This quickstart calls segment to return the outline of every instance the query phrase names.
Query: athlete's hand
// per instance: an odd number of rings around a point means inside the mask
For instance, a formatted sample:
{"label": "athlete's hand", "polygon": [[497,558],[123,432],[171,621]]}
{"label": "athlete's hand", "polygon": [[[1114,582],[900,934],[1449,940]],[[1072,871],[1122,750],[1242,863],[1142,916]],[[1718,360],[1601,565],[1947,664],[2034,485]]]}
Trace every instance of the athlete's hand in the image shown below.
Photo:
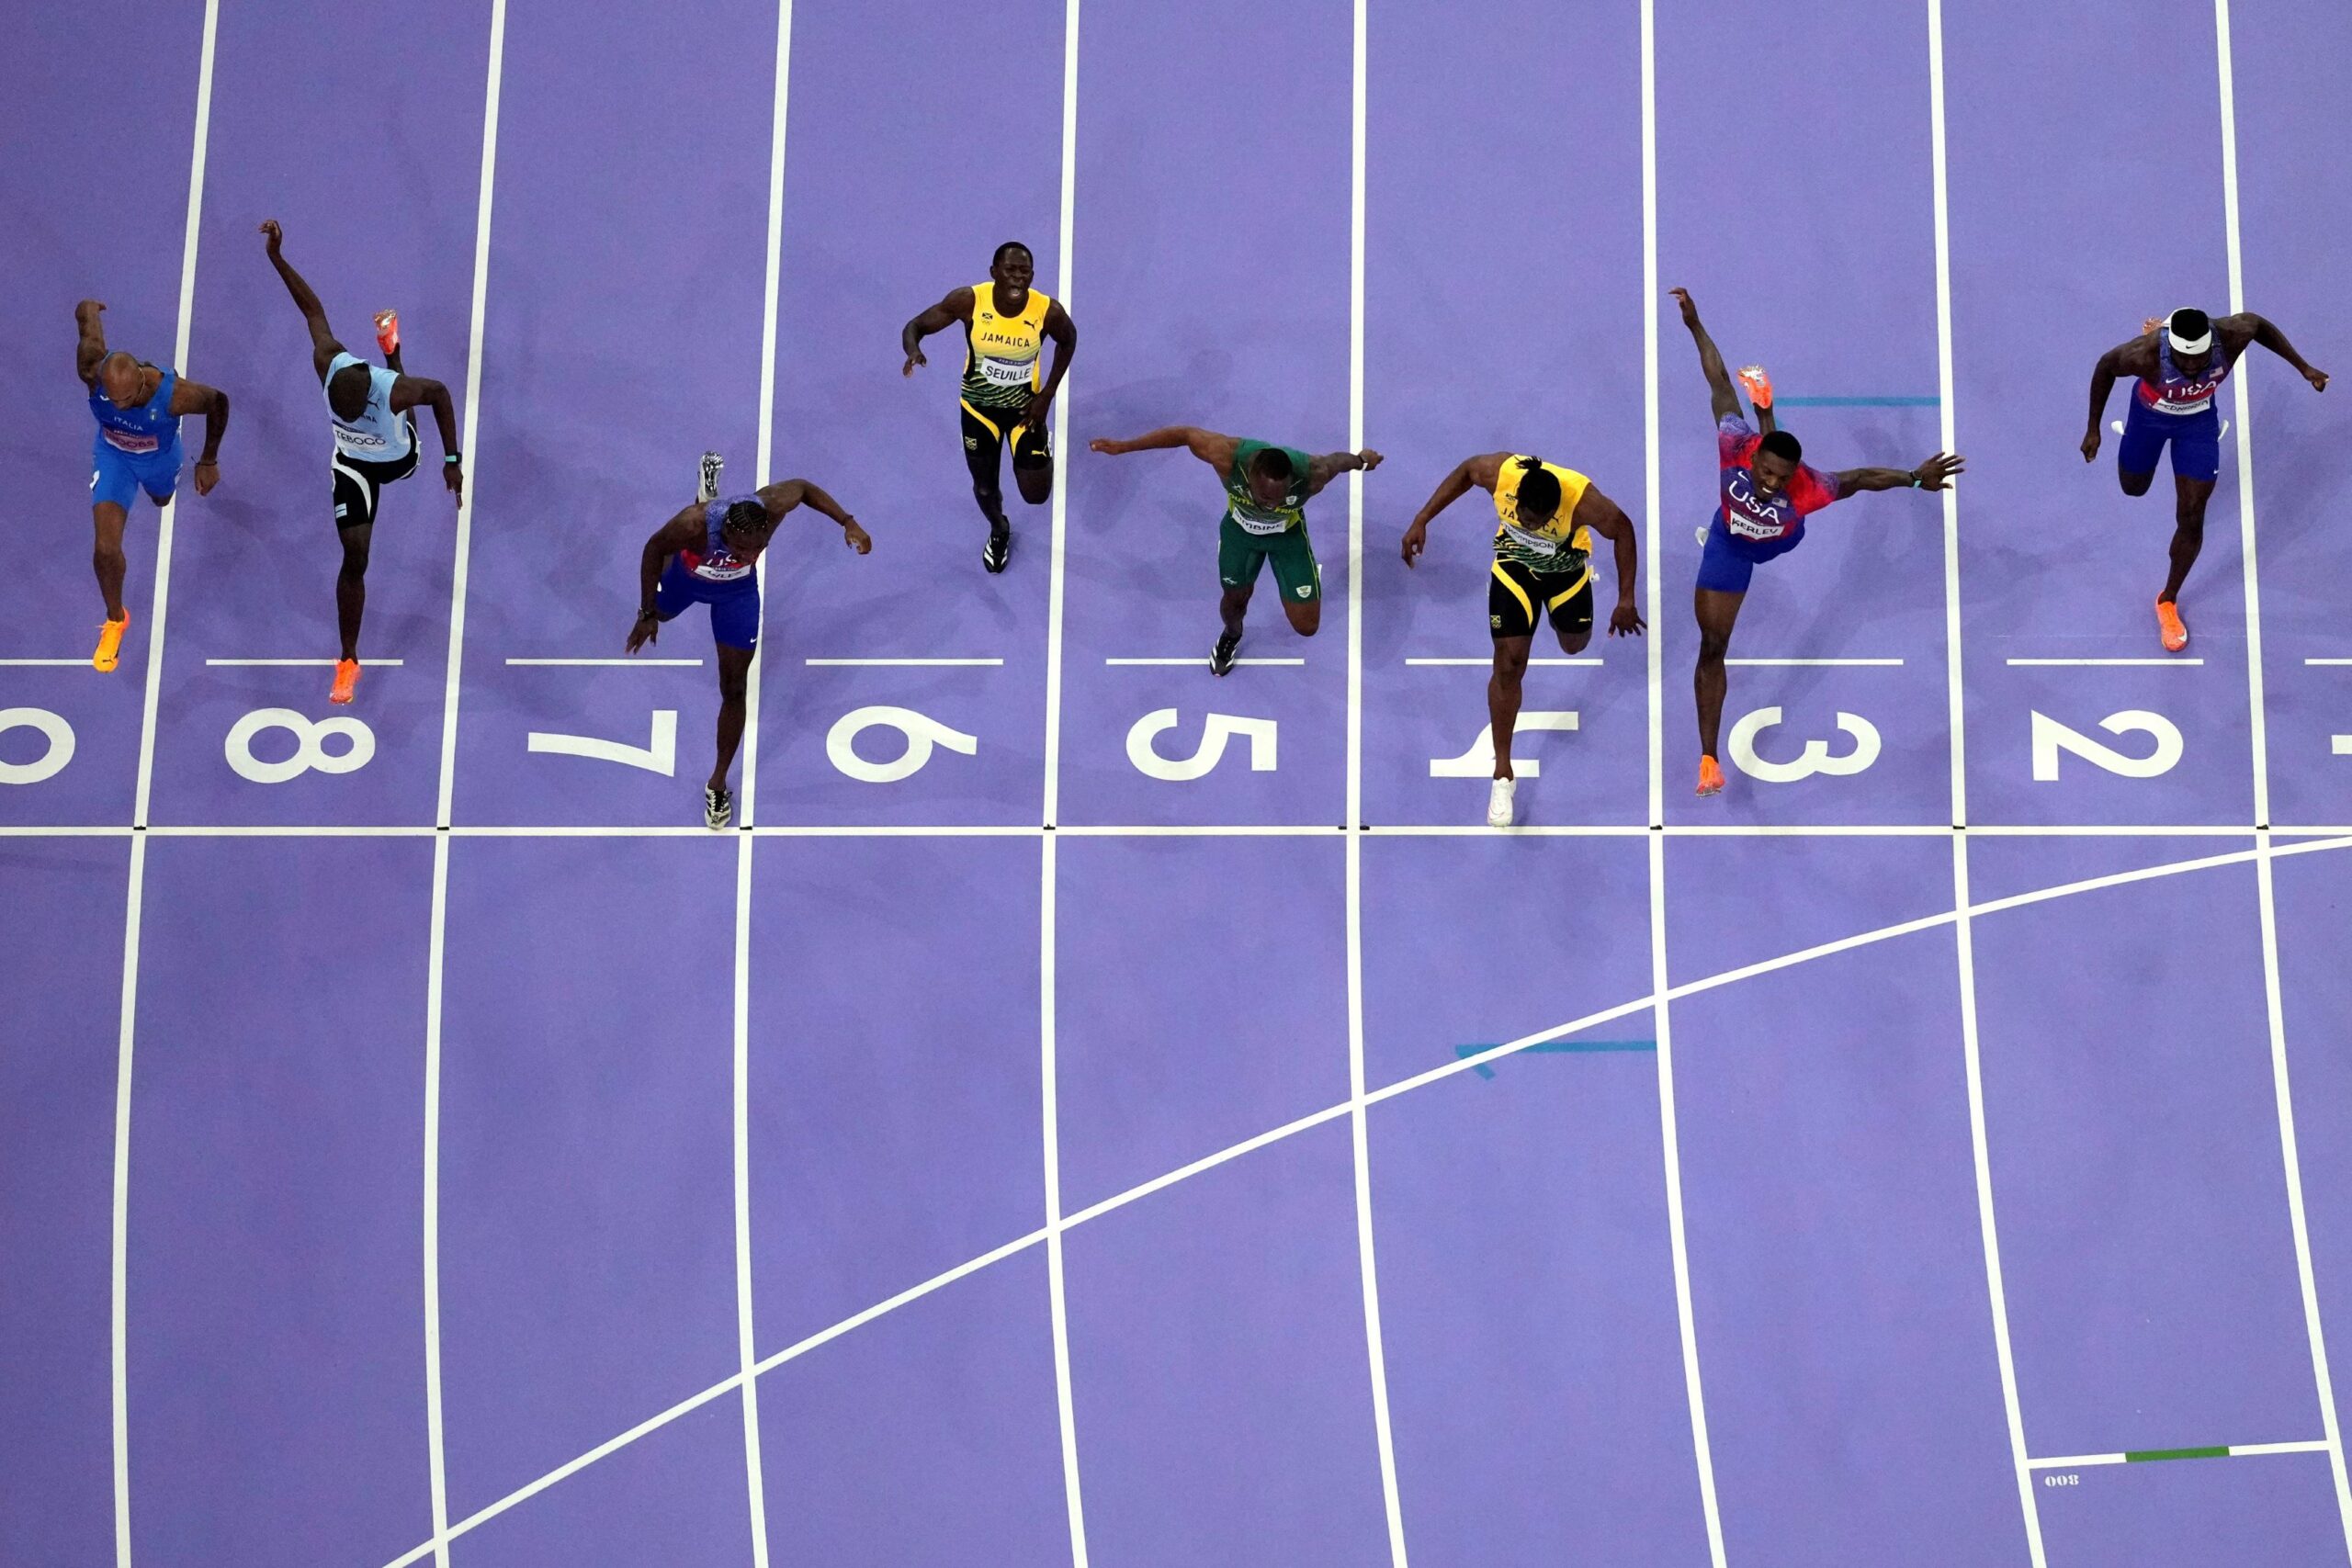
{"label": "athlete's hand", "polygon": [[75,317],[78,322],[86,316],[103,313],[107,308],[104,303],[94,299],[85,299],[79,302],[75,308]]}
{"label": "athlete's hand", "polygon": [[2164,316],[2150,316],[2143,318],[2142,331],[2143,335],[2154,333],[2165,325],[2167,318]]}
{"label": "athlete's hand", "polygon": [[217,461],[201,458],[194,467],[194,476],[196,490],[199,496],[209,495],[218,482],[219,476]]}
{"label": "athlete's hand", "polygon": [[872,542],[869,535],[852,518],[843,524],[843,536],[845,544],[861,556],[870,553]]}
{"label": "athlete's hand", "polygon": [[650,615],[641,615],[635,623],[625,645],[625,653],[635,654],[640,648],[658,641],[659,618]]}
{"label": "athlete's hand", "polygon": [[2307,366],[2301,371],[2304,378],[2315,390],[2324,391],[2330,378],[2327,373]]}
{"label": "athlete's hand", "polygon": [[1033,394],[1025,406],[1021,423],[1032,431],[1041,429],[1050,409],[1052,396],[1042,391]]}
{"label": "athlete's hand", "polygon": [[445,485],[456,503],[462,505],[463,475],[461,463],[444,463]]}
{"label": "athlete's hand", "polygon": [[927,366],[928,361],[919,345],[910,350],[902,369],[902,377],[910,378],[918,367]]}
{"label": "athlete's hand", "polygon": [[1699,314],[1693,299],[1687,289],[1679,287],[1670,289],[1669,293],[1679,303],[1681,318],[1686,327],[1696,327],[1699,323]]}
{"label": "athlete's hand", "polygon": [[1405,532],[1402,541],[1402,558],[1408,568],[1413,567],[1417,557],[1425,550],[1427,524],[1423,521],[1416,520]]}
{"label": "athlete's hand", "polygon": [[2102,437],[2101,432],[2097,423],[2092,423],[2079,446],[2086,462],[2094,460],[2100,447]]}
{"label": "athlete's hand", "polygon": [[1089,450],[1101,455],[1125,455],[1129,449],[1125,442],[1113,438],[1095,438],[1089,442]]}
{"label": "athlete's hand", "polygon": [[282,238],[282,230],[277,220],[265,220],[258,229],[265,238],[266,254],[273,259],[279,255]]}
{"label": "athlete's hand", "polygon": [[1942,491],[1964,468],[1963,459],[1957,454],[1939,453],[1922,463],[1913,472],[1919,480],[1920,488],[1930,491]]}
{"label": "athlete's hand", "polygon": [[1619,601],[1611,611],[1609,626],[1609,636],[1641,636],[1646,625],[1634,600],[1627,598]]}
{"label": "athlete's hand", "polygon": [[1383,454],[1371,449],[1364,449],[1356,453],[1362,471],[1368,472],[1377,468],[1383,460]]}

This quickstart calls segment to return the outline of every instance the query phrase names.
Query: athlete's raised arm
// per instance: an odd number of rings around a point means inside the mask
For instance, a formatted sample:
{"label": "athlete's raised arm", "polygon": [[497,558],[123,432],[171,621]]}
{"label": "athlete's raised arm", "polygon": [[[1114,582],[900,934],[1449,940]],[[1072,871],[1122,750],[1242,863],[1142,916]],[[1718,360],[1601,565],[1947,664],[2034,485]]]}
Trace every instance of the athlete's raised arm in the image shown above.
{"label": "athlete's raised arm", "polygon": [[2103,354],[2095,364],[2090,385],[2088,416],[2081,450],[2086,461],[2095,460],[2102,439],[2100,423],[2106,403],[2115,380],[2127,376],[2135,378],[2156,374],[2159,367],[2154,336],[2163,324],[2160,318],[2157,324],[2141,336],[2119,344]]}
{"label": "athlete's raised arm", "polygon": [[229,423],[230,401],[224,391],[183,378],[176,380],[168,411],[175,416],[184,416],[200,413],[205,417],[205,442],[192,471],[198,495],[209,494],[218,480],[217,456]]}
{"label": "athlete's raised arm", "polygon": [[1491,491],[1498,481],[1502,465],[1510,460],[1510,453],[1487,453],[1466,457],[1446,475],[1411,521],[1402,538],[1402,556],[1409,568],[1426,547],[1427,525],[1455,501],[1466,494],[1473,486]]}
{"label": "athlete's raised arm", "polygon": [[852,514],[845,511],[830,494],[811,480],[795,478],[766,486],[755,492],[778,520],[795,507],[806,504],[842,526],[845,544],[861,555],[870,553],[872,540]]}
{"label": "athlete's raised arm", "polygon": [[1610,616],[1609,636],[1640,635],[1646,626],[1636,604],[1638,553],[1636,528],[1622,508],[1596,486],[1588,484],[1572,514],[1572,525],[1588,529],[1611,540],[1619,596]]}
{"label": "athlete's raised arm", "polygon": [[87,387],[96,388],[98,365],[107,357],[107,351],[101,316],[107,307],[99,300],[85,299],[78,303],[74,312],[77,330],[77,376]]}
{"label": "athlete's raised arm", "polygon": [[1182,447],[1223,476],[1229,470],[1239,445],[1239,438],[1191,426],[1167,426],[1130,439],[1096,438],[1090,442],[1090,450],[1103,455],[1125,455],[1133,452]]}
{"label": "athlete's raised arm", "polygon": [[[970,321],[975,307],[975,291],[970,286],[956,288],[939,302],[911,318],[902,329],[901,344],[905,358],[901,375],[910,377],[917,367],[928,363],[919,345],[924,337],[948,329],[958,321]],[[1060,364],[1057,360],[1054,380],[1058,383]],[[1074,347],[1074,331],[1070,341]]]}
{"label": "athlete's raised arm", "polygon": [[323,382],[334,356],[345,351],[329,326],[322,303],[305,279],[284,259],[281,253],[282,229],[274,218],[260,224],[260,232],[265,236],[266,255],[304,318],[312,344],[314,369]]}
{"label": "athlete's raised arm", "polygon": [[1956,454],[1938,453],[1911,469],[1873,467],[1864,467],[1838,471],[1831,476],[1836,485],[1836,499],[1844,499],[1858,492],[1909,488],[1941,491],[1964,468],[1964,460]]}
{"label": "athlete's raised arm", "polygon": [[1679,303],[1682,321],[1691,333],[1698,347],[1702,371],[1710,386],[1712,413],[1716,421],[1738,417],[1740,409],[1737,394],[1719,350],[1702,323],[1695,304],[1687,289],[1677,288],[1669,291]]}
{"label": "athlete's raised arm", "polygon": [[1342,451],[1310,457],[1306,495],[1310,497],[1319,493],[1339,473],[1352,471],[1370,471],[1378,467],[1384,457],[1379,452],[1368,448],[1359,451]]}
{"label": "athlete's raised arm", "polygon": [[2223,317],[2212,324],[2227,340],[2234,340],[2233,354],[2242,353],[2246,344],[2258,344],[2289,363],[2317,390],[2324,391],[2330,376],[2313,367],[2301,357],[2277,325],[2256,313],[2249,311]]}

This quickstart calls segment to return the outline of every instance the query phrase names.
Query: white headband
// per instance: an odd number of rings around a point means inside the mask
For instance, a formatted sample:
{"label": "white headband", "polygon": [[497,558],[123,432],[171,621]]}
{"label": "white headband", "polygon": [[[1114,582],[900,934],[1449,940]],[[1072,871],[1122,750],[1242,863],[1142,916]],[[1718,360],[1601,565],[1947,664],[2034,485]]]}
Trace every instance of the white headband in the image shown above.
{"label": "white headband", "polygon": [[2211,327],[2204,334],[2193,339],[2184,337],[2171,328],[2169,314],[2166,319],[2165,335],[2172,349],[2176,354],[2195,355],[2205,353],[2212,346]]}

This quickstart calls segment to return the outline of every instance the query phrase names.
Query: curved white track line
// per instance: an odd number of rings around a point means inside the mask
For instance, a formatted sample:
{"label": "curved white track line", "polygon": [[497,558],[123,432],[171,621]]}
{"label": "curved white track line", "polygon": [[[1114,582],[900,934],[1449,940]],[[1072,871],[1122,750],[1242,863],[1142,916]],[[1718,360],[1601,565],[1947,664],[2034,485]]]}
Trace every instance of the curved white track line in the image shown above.
{"label": "curved white track line", "polygon": [[[1956,908],[1902,921],[1696,979],[1529,1034],[1315,1111],[1184,1165],[1062,1218],[1060,1230],[1081,1224],[1261,1148],[1453,1076],[1657,1005],[1883,942],[1952,924],[1961,913]],[[763,1374],[913,1301],[1049,1239],[1050,1227],[1033,1231],[907,1289],[760,1360],[753,1373]],[[740,1373],[699,1392],[447,1528],[447,1540],[462,1535],[618,1450],[738,1387]],[[1970,905],[1972,919],[2105,888],[2256,861],[2267,852],[2245,850],[2180,861],[2045,887]],[[2269,859],[2352,848],[2352,835],[2267,850]],[[434,1551],[429,1541],[391,1561],[384,1568],[407,1568]]]}

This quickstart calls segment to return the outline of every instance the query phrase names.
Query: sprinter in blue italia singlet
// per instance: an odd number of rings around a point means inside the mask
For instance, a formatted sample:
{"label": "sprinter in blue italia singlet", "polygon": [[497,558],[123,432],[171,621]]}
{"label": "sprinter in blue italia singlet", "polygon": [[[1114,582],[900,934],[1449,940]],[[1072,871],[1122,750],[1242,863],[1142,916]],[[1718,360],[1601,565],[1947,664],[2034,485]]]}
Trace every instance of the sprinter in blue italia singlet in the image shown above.
{"label": "sprinter in blue italia singlet", "polygon": [[2113,382],[2124,375],[2137,378],[2119,441],[2118,475],[2124,493],[2137,497],[2150,490],[2158,458],[2169,445],[2176,484],[2176,527],[2169,549],[2170,573],[2154,604],[2163,648],[2175,652],[2186,648],[2189,636],[2176,602],[2202,544],[2205,509],[2220,473],[2220,439],[2226,429],[2212,400],[2241,355],[2257,342],[2291,364],[2315,389],[2324,390],[2329,377],[2306,363],[2275,325],[2250,311],[2211,320],[2203,310],[2185,308],[2146,322],[2143,335],[2109,351],[2097,362],[2092,378],[2088,425],[2080,448],[2086,462],[2095,459],[2101,442],[2100,419]]}
{"label": "sprinter in blue italia singlet", "polygon": [[130,508],[142,491],[159,508],[173,502],[183,456],[179,429],[181,417],[200,412],[206,416],[206,441],[194,470],[198,494],[209,494],[218,480],[217,454],[228,423],[229,400],[223,393],[107,346],[101,315],[107,307],[94,299],[77,303],[77,373],[88,391],[88,406],[96,423],[91,482],[95,533],[94,567],[107,611],[92,666],[101,672],[115,670],[130,620],[121,597],[128,565],[121,543]]}
{"label": "sprinter in blue italia singlet", "polygon": [[761,629],[762,609],[757,567],[777,521],[804,503],[841,525],[845,544],[862,556],[871,550],[871,539],[852,515],[814,482],[794,478],[751,493],[721,498],[717,495],[720,468],[717,455],[705,456],[699,498],[649,536],[640,557],[640,610],[624,648],[631,655],[657,640],[660,627],[696,603],[710,605],[721,701],[718,721],[716,762],[705,790],[706,826],[716,831],[729,826],[733,813],[729,777],[745,723],[749,675]]}
{"label": "sprinter in blue italia singlet", "polygon": [[420,403],[432,407],[444,453],[445,484],[454,504],[461,504],[463,476],[452,400],[444,383],[402,373],[398,316],[389,310],[376,316],[377,337],[388,365],[375,367],[347,351],[333,333],[316,293],[281,254],[282,229],[276,220],[261,224],[268,258],[304,317],[311,344],[313,365],[324,394],[335,442],[331,460],[333,504],[343,556],[335,590],[341,648],[330,696],[332,704],[351,703],[361,670],[356,649],[365,605],[365,577],[381,487],[413,474],[419,460],[413,410]]}

